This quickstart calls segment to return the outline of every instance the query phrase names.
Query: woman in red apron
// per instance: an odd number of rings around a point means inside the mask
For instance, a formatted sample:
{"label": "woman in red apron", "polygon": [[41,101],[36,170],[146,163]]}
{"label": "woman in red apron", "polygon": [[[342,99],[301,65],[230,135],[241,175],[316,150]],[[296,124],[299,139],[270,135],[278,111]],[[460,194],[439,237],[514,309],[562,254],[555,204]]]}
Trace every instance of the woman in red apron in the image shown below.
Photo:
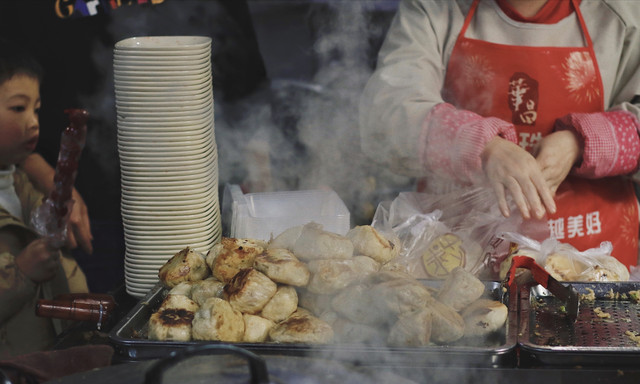
{"label": "woman in red apron", "polygon": [[[602,82],[591,40],[577,2],[573,0],[569,3],[576,12],[586,45],[582,47],[542,47],[503,45],[469,38],[465,35],[477,9],[479,0],[475,0],[467,16],[448,63],[443,94],[444,100],[457,108],[474,112],[485,117],[495,117],[514,125],[516,136],[504,134],[489,142],[482,153],[484,170],[501,201],[501,209],[506,213],[505,189],[511,191],[516,203],[525,217],[529,215],[529,210],[539,208],[532,214],[539,217],[544,213],[540,208],[546,206],[549,228],[553,236],[582,250],[599,246],[601,241],[612,241],[613,255],[627,266],[636,264],[638,248],[638,209],[632,182],[620,176],[592,179],[573,176],[565,177],[574,165],[579,168],[582,146],[580,134],[574,131],[568,114],[604,112]],[[513,171],[505,168],[531,165],[532,157],[524,159],[522,164],[511,162],[505,152],[520,150],[512,147],[513,143],[536,156],[539,170],[522,176],[528,178],[524,183],[514,181]],[[491,88],[465,73],[473,62],[482,61],[484,66],[491,69]],[[583,90],[588,89],[587,97],[577,97],[564,70],[570,65],[579,66]],[[565,161],[565,166],[555,166],[549,161]],[[555,191],[555,201],[550,200]]]}

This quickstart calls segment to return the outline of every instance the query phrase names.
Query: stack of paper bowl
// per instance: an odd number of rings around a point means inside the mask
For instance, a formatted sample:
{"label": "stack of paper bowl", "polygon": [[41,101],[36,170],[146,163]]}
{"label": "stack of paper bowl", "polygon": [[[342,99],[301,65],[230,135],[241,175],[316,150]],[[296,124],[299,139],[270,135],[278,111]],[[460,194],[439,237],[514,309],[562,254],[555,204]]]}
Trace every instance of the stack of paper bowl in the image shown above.
{"label": "stack of paper bowl", "polygon": [[220,239],[221,231],[218,184],[217,151],[214,130],[214,106],[211,67],[211,38],[196,36],[153,36],[130,38],[117,42],[114,49],[114,74],[118,135],[118,149],[121,167],[121,212],[123,220],[126,250],[125,259],[125,283],[128,294],[142,298],[158,281],[158,272],[161,266],[177,252],[188,246],[204,254]]}

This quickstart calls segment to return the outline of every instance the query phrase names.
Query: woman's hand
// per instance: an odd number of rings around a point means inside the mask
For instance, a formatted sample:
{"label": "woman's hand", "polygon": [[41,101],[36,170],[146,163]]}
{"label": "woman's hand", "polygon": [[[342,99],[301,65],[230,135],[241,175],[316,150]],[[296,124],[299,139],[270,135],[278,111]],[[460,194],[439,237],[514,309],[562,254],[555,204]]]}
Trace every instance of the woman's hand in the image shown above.
{"label": "woman's hand", "polygon": [[536,159],[548,187],[554,196],[560,184],[565,180],[574,165],[581,157],[582,147],[577,137],[572,131],[562,130],[550,134],[543,138],[540,144]]}
{"label": "woman's hand", "polygon": [[552,193],[536,160],[530,153],[510,141],[496,137],[486,145],[481,155],[484,172],[497,196],[499,208],[504,216],[508,217],[510,213],[506,198],[506,190],[510,193],[516,205],[524,218],[529,219],[532,213],[539,219],[543,217],[546,211],[554,213],[556,209]]}
{"label": "woman's hand", "polygon": [[56,275],[60,263],[59,258],[60,254],[59,249],[53,248],[46,238],[39,238],[30,243],[16,258],[15,262],[19,270],[31,280],[38,283],[50,280]]}

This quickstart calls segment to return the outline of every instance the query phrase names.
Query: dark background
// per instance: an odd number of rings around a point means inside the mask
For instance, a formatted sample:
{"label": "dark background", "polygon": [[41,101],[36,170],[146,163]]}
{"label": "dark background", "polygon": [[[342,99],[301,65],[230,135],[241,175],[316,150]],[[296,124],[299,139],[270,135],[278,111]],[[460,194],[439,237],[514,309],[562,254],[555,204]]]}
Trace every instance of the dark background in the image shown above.
{"label": "dark background", "polygon": [[[111,50],[116,42],[127,37],[151,35],[206,35],[212,38],[212,60],[215,106],[216,133],[220,161],[228,160],[219,172],[220,190],[227,183],[244,185],[246,192],[252,192],[246,183],[248,171],[242,157],[236,155],[244,151],[237,137],[249,137],[263,124],[276,128],[288,145],[286,154],[272,153],[273,174],[282,181],[278,189],[304,188],[299,171],[310,172],[312,165],[305,167],[311,145],[298,137],[298,124],[304,112],[300,107],[311,99],[322,108],[334,108],[330,98],[347,87],[338,84],[338,76],[327,81],[317,90],[319,75],[333,72],[326,68],[353,70],[352,79],[365,78],[375,65],[375,57],[399,0],[375,1],[335,1],[291,0],[287,1],[243,0],[99,0],[96,15],[83,15],[82,0],[2,0],[0,4],[0,35],[23,44],[33,51],[45,68],[45,77],[42,85],[41,138],[37,151],[51,164],[55,164],[61,132],[69,122],[63,110],[73,107],[86,108],[90,113],[88,141],[81,158],[76,186],[89,208],[94,239],[94,254],[90,256],[75,250],[75,256],[87,274],[92,292],[108,292],[123,283],[124,242],[120,214],[120,192]],[[380,170],[362,169],[356,180],[342,180],[327,184],[337,190],[349,207],[355,225],[371,219],[372,209],[388,188],[376,179]],[[323,39],[324,48],[317,46],[322,37],[332,33],[362,43],[357,49],[364,64],[352,65],[350,59],[355,48]],[[335,25],[347,12],[355,12],[365,30],[355,30]],[[367,194],[342,190],[347,183],[360,183]],[[357,133],[352,129],[349,138],[351,151],[358,152]],[[355,106],[358,89],[350,89],[348,105]],[[247,117],[258,107],[269,112],[254,118]],[[357,111],[349,111],[349,121],[353,122]],[[323,136],[332,136],[327,130]],[[333,93],[322,91],[331,88]]]}

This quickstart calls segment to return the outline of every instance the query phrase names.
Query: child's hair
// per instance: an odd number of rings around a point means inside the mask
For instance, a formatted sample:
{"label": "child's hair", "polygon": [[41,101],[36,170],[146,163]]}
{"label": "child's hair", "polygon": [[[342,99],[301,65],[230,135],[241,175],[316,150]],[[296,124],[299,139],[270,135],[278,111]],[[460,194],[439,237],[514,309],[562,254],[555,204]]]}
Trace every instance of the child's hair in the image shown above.
{"label": "child's hair", "polygon": [[36,59],[26,50],[20,46],[9,41],[0,38],[0,85],[16,75],[26,75],[35,78],[41,83],[43,76],[43,69]]}

